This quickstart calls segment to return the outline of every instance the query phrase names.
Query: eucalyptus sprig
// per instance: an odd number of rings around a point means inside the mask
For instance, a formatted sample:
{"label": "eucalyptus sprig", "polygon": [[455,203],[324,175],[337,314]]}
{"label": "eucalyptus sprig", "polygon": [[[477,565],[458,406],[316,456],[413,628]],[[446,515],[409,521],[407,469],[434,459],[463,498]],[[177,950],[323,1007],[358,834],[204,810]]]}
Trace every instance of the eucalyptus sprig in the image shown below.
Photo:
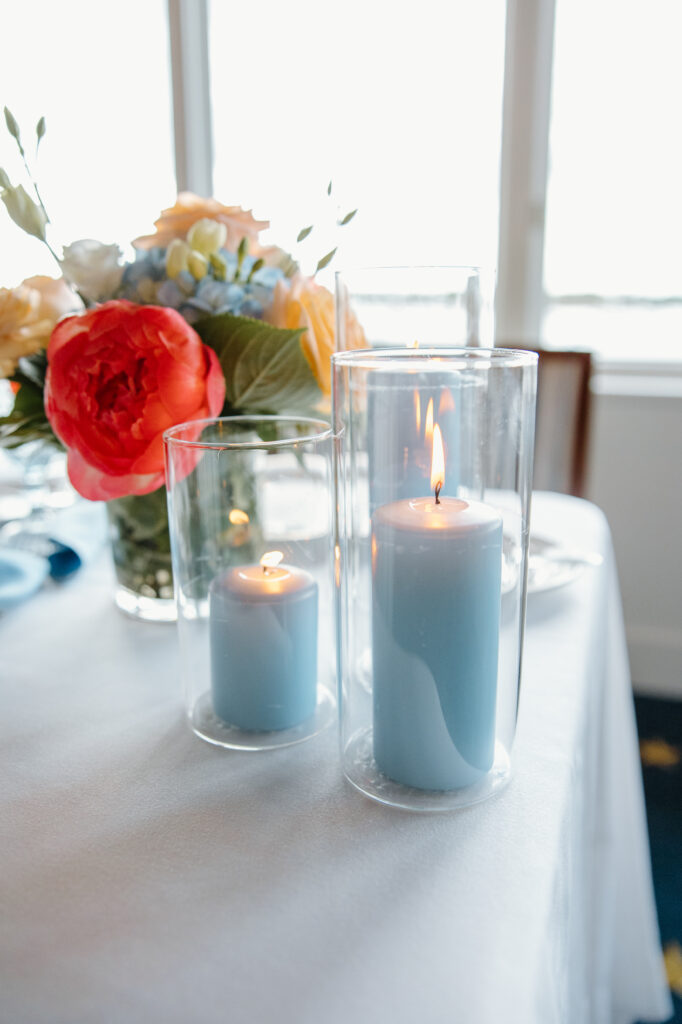
{"label": "eucalyptus sprig", "polygon": [[[357,208],[347,212],[344,216],[339,216],[339,207],[337,206],[335,223],[337,228],[344,227],[350,223],[358,212]],[[327,267],[332,261],[338,250],[338,246],[336,246],[319,259],[315,269],[314,274]],[[303,242],[311,235],[314,230],[314,225],[312,224],[303,228],[299,231],[296,239],[297,243]],[[333,189],[333,183],[330,179],[326,191],[327,197],[331,198]]]}
{"label": "eucalyptus sprig", "polygon": [[[0,196],[12,220],[29,235],[37,238],[44,243],[53,257],[61,267],[61,261],[47,239],[46,227],[50,220],[36,181],[29,165],[17,120],[7,106],[4,106],[4,116],[7,129],[17,146],[29,181],[37,200],[32,199],[22,184],[13,185],[5,170],[0,167]],[[46,133],[46,121],[42,115],[36,125],[36,157],[41,141]]]}

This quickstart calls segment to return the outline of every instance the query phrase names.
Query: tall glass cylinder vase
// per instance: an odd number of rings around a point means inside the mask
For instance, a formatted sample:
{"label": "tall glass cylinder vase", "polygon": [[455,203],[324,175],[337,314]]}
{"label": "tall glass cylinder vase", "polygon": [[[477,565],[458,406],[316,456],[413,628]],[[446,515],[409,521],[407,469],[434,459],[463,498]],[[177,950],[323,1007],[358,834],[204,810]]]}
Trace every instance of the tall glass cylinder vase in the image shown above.
{"label": "tall glass cylinder vase", "polygon": [[350,268],[336,273],[336,348],[341,351],[358,347],[359,323],[365,343],[373,348],[419,345],[423,347],[491,347],[494,343],[494,308],[495,274],[492,269],[476,266],[394,266],[382,267]]}
{"label": "tall glass cylinder vase", "polygon": [[335,707],[335,675],[331,541],[331,431],[328,423],[312,419],[267,416],[222,418],[178,425],[165,433],[169,519],[186,712],[191,728],[200,738],[219,746],[250,751],[289,745],[311,737],[331,721]]}
{"label": "tall glass cylinder vase", "polygon": [[500,789],[509,779],[517,709],[524,625],[537,361],[535,353],[494,349],[387,349],[336,353],[332,358],[336,504],[335,563],[342,758],[345,776],[362,792],[381,802],[419,810],[446,810],[481,801]]}

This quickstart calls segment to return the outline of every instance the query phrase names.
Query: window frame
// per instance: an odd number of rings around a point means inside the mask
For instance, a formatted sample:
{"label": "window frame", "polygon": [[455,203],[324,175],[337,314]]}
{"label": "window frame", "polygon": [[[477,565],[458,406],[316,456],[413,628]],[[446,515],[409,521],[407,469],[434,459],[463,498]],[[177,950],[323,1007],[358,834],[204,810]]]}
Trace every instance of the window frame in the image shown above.
{"label": "window frame", "polygon": [[[497,344],[536,345],[542,341],[544,312],[548,298],[544,291],[543,268],[556,0],[507,0],[506,10],[497,275],[495,312]],[[188,190],[207,197],[213,195],[213,150],[209,57],[209,0],[167,0],[176,174],[178,191]],[[682,360],[677,364],[643,359],[634,363],[596,356],[599,369],[611,374],[682,375]]]}

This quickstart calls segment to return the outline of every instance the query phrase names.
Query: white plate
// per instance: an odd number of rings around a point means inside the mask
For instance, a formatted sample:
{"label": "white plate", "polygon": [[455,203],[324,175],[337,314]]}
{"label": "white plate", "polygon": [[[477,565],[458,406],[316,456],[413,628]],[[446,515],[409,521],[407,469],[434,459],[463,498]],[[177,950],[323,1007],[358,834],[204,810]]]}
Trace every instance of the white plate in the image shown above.
{"label": "white plate", "polygon": [[577,580],[587,568],[601,565],[603,558],[599,555],[566,548],[553,540],[532,534],[529,542],[528,595],[544,592],[565,586]]}
{"label": "white plate", "polygon": [[[565,547],[555,540],[537,535],[532,535],[529,542],[528,595],[546,592],[569,584],[577,580],[587,568],[601,565],[603,557],[588,552]],[[508,537],[505,537],[502,571],[502,593],[506,594],[514,590],[518,582],[519,572],[519,550]]]}

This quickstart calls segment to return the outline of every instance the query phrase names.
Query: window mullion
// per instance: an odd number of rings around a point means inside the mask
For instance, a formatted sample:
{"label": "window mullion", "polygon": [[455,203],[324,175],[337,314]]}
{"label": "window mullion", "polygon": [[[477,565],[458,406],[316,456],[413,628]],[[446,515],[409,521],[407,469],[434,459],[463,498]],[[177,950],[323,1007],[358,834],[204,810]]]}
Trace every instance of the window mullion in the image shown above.
{"label": "window mullion", "polygon": [[496,309],[496,336],[500,344],[518,343],[535,344],[539,343],[543,305],[543,262],[551,87],[555,9],[555,0],[508,0],[505,52],[505,68],[500,183],[500,212]]}
{"label": "window mullion", "polygon": [[178,191],[188,190],[205,197],[212,196],[213,144],[210,93],[208,19],[208,0],[168,0],[168,11],[173,107],[176,175]]}

